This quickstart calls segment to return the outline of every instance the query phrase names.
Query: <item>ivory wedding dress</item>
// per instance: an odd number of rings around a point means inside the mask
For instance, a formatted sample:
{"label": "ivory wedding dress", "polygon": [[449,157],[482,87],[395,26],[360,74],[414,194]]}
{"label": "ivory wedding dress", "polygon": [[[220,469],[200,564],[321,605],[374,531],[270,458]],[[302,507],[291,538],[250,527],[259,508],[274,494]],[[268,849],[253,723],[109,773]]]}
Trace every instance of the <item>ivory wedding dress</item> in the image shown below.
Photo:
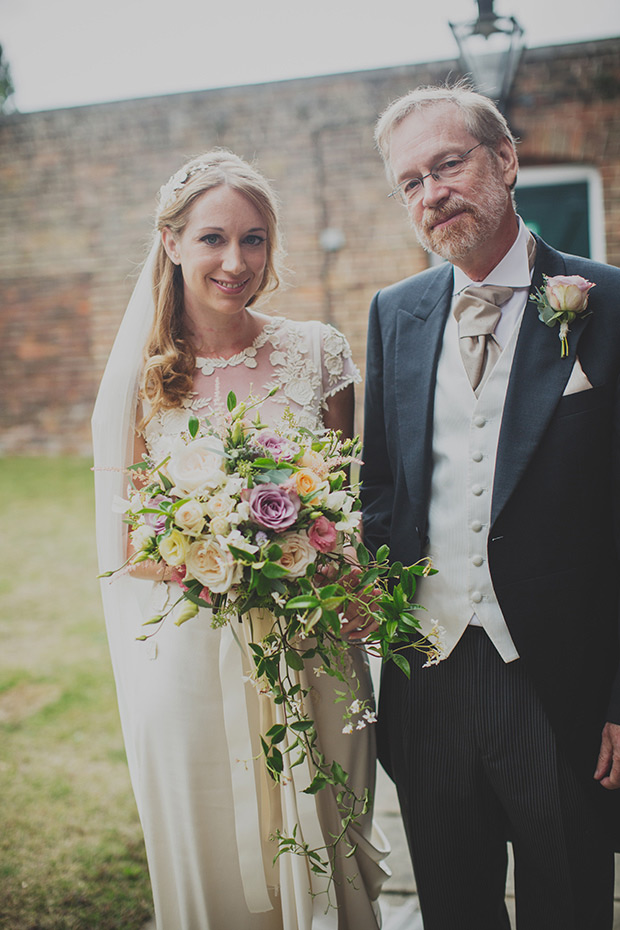
{"label": "ivory wedding dress", "polygon": [[[337,895],[338,907],[326,909],[325,879],[310,872],[306,858],[285,853],[272,865],[277,846],[269,836],[277,825],[289,834],[298,823],[298,839],[316,848],[341,827],[332,790],[326,787],[313,797],[302,793],[311,778],[305,765],[289,771],[289,782],[278,787],[265,774],[258,738],[267,715],[277,710],[248,679],[250,664],[239,643],[247,634],[247,622],[213,630],[207,609],[179,628],[168,619],[147,643],[135,641],[144,620],[158,609],[158,600],[166,596],[166,586],[128,578],[103,583],[124,585],[122,610],[106,614],[131,776],[144,833],[155,904],[157,930],[374,930],[381,925],[377,901],[383,879],[390,873],[381,862],[388,852],[382,834],[373,825],[370,811],[347,838],[358,847],[348,860],[339,852]],[[327,398],[360,378],[344,337],[329,325],[270,318],[253,344],[231,359],[197,359],[193,396],[184,407],[158,413],[147,425],[144,440],[156,461],[165,456],[193,413],[199,417],[224,406],[230,389],[242,401],[250,392],[262,398],[275,385],[280,389],[262,408],[262,421],[275,425],[289,406],[300,425],[320,430]],[[374,726],[343,735],[342,704],[334,704],[338,681],[309,669],[304,675],[323,753],[343,764],[357,793],[375,789]],[[360,698],[373,699],[367,660],[361,648],[350,648],[350,671],[360,680]]]}

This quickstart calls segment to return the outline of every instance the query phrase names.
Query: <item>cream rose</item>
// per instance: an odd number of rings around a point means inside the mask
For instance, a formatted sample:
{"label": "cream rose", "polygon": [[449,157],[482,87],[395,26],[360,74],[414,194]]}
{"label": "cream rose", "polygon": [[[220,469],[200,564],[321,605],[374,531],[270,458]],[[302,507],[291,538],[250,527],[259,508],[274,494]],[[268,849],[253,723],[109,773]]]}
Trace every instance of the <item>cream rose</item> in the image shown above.
{"label": "cream rose", "polygon": [[175,444],[167,467],[170,478],[174,485],[185,492],[191,492],[203,488],[213,489],[222,484],[226,477],[224,470],[225,457],[223,444],[218,437],[204,437],[188,443],[178,440]]}
{"label": "cream rose", "polygon": [[178,529],[172,529],[167,535],[162,538],[158,545],[159,552],[163,559],[171,566],[179,566],[185,563],[189,547],[189,540]]}
{"label": "cream rose", "polygon": [[210,529],[214,536],[226,536],[230,532],[231,526],[230,521],[225,517],[217,516],[212,518],[210,525]]}
{"label": "cream rose", "polygon": [[187,555],[186,563],[188,575],[199,581],[213,593],[225,593],[240,578],[241,567],[236,564],[229,550],[223,547],[217,539],[212,537],[207,539],[193,542],[190,546]]}
{"label": "cream rose", "polygon": [[318,476],[322,479],[326,478],[329,472],[329,468],[323,457],[318,451],[311,449],[306,449],[303,454],[300,463],[304,468],[310,469]]}
{"label": "cream rose", "polygon": [[205,504],[206,513],[211,517],[226,517],[232,512],[235,507],[236,501],[225,493],[221,492],[214,495],[207,500]]}
{"label": "cream rose", "polygon": [[545,283],[545,291],[550,305],[555,312],[562,312],[581,313],[587,308],[590,289],[596,285],[577,275],[569,276],[558,275],[553,277],[547,277]]}
{"label": "cream rose", "polygon": [[308,566],[315,561],[317,553],[310,543],[306,533],[291,533],[284,536],[277,541],[282,550],[282,555],[278,562],[283,568],[287,569],[291,577],[296,578],[304,575]]}
{"label": "cream rose", "polygon": [[190,499],[182,503],[176,511],[174,517],[175,524],[183,530],[193,535],[198,535],[204,526],[205,505],[199,501],[194,499]]}

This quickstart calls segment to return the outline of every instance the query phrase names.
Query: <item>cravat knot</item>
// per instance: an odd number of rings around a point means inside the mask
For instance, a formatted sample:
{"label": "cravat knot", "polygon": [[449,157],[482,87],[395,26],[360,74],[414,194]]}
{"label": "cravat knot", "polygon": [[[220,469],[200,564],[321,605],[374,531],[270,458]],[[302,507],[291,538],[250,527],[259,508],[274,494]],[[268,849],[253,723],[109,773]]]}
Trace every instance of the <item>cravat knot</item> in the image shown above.
{"label": "cravat knot", "polygon": [[480,392],[483,383],[501,354],[501,350],[493,335],[494,331],[501,316],[501,306],[509,300],[513,293],[513,288],[493,285],[467,287],[456,298],[453,309],[454,315],[459,325],[459,343],[464,366],[476,395]]}

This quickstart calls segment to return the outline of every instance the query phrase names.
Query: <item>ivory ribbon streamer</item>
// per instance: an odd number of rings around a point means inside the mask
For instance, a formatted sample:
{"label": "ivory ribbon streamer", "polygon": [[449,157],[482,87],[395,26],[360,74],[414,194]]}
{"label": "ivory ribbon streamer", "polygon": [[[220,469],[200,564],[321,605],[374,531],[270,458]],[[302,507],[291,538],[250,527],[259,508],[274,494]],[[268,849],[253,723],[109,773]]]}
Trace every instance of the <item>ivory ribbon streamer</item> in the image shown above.
{"label": "ivory ribbon streamer", "polygon": [[232,630],[230,623],[221,630],[219,665],[234,803],[236,835],[240,869],[244,893],[248,909],[252,914],[272,910],[263,869],[256,869],[256,864],[263,861],[263,854],[259,816],[259,800],[257,794],[244,684],[243,656]]}

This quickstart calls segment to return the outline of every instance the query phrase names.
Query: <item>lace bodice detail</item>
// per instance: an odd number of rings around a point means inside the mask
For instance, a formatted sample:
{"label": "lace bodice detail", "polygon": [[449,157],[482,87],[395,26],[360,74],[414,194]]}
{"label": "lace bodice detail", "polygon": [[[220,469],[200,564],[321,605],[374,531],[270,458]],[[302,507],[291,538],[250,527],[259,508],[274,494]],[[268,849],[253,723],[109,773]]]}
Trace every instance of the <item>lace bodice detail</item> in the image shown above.
{"label": "lace bodice detail", "polygon": [[251,394],[261,398],[274,388],[278,389],[274,396],[266,400],[261,410],[262,420],[276,426],[287,407],[293,412],[298,424],[314,431],[321,429],[328,398],[348,385],[361,381],[359,372],[352,360],[350,348],[344,336],[331,325],[316,321],[298,322],[273,317],[268,321],[252,344],[232,358],[198,358],[194,378],[194,392],[181,407],[162,411],[155,415],[147,425],[144,432],[147,447],[154,458],[162,458],[169,453],[174,439],[186,428],[190,415],[209,416],[226,409],[226,396],[232,390],[241,401]]}

